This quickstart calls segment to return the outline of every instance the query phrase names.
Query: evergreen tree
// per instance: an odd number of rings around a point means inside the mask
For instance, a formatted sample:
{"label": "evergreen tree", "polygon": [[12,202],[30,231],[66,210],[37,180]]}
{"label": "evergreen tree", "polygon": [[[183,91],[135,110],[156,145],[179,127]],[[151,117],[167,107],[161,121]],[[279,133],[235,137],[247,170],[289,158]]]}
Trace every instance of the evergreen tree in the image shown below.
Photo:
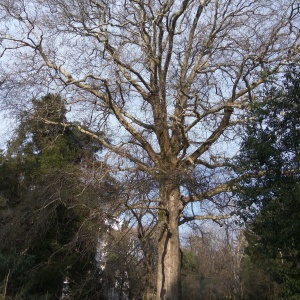
{"label": "evergreen tree", "polygon": [[279,88],[274,85],[267,88],[261,103],[253,106],[251,113],[252,121],[247,128],[247,134],[237,163],[240,173],[246,172],[254,175],[243,182],[241,190],[239,190],[240,204],[243,212],[242,216],[248,221],[247,234],[248,244],[248,253],[256,263],[262,267],[280,286],[281,296],[290,299],[299,299],[300,295],[300,187],[299,179],[300,153],[300,75],[299,68],[292,66],[287,70],[283,88]]}
{"label": "evergreen tree", "polygon": [[[44,117],[53,122],[66,122],[66,109],[63,101],[59,95],[50,94],[40,99],[34,99],[32,112],[23,113],[16,137],[8,144],[7,154],[1,153],[0,178],[0,241],[0,282],[7,280],[7,294],[15,297],[19,294],[25,299],[40,299],[47,294],[47,299],[58,299],[61,293],[64,278],[69,277],[74,291],[77,286],[85,287],[86,291],[80,294],[81,299],[88,295],[97,299],[96,292],[97,286],[96,282],[97,272],[95,257],[97,238],[102,223],[100,207],[109,201],[116,190],[114,180],[108,175],[102,175],[103,180],[99,182],[93,181],[93,173],[98,172],[108,173],[103,164],[98,161],[96,156],[102,147],[100,143],[96,143],[89,137],[84,135],[73,127],[66,127],[43,122]],[[94,276],[94,281],[88,280],[90,276]]]}

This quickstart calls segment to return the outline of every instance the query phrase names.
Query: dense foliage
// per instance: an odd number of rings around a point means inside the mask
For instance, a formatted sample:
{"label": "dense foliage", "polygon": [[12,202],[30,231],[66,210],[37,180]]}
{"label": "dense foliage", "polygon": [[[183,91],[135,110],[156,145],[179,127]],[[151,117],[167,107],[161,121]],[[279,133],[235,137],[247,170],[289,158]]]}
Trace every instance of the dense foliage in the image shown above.
{"label": "dense foliage", "polygon": [[251,113],[251,121],[247,129],[247,137],[244,141],[238,164],[240,173],[249,173],[253,174],[244,182],[239,194],[241,201],[242,215],[248,223],[247,235],[248,243],[248,253],[254,262],[261,266],[279,286],[279,297],[284,297],[290,299],[300,299],[300,293],[300,184],[299,180],[300,174],[299,168],[300,163],[300,69],[292,65],[287,71],[282,88],[273,84],[267,87],[263,97],[263,101],[253,106]]}
{"label": "dense foliage", "polygon": [[[107,203],[113,199],[114,182],[103,165],[96,158],[97,151],[101,150],[101,144],[82,134],[73,127],[67,127],[53,124],[57,122],[66,122],[66,109],[60,96],[56,95],[47,95],[41,99],[33,100],[33,108],[31,113],[25,113],[21,115],[21,121],[15,137],[9,144],[6,153],[2,153],[0,169],[0,241],[0,281],[5,289],[5,293],[13,298],[18,297],[25,299],[56,299],[60,296],[64,279],[69,278],[73,291],[80,290],[77,294],[80,299],[85,299],[89,294],[95,296],[99,287],[95,286],[97,275],[95,256],[96,246],[99,230],[103,222],[100,208],[104,208]],[[93,180],[95,172],[104,180],[100,182]],[[45,124],[44,117],[54,123]]]}

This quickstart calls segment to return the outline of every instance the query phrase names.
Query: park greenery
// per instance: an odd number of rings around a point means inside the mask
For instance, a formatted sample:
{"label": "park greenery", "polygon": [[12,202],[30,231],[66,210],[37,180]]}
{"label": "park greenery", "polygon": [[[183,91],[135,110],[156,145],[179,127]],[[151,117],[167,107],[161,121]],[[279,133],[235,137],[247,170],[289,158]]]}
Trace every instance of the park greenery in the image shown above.
{"label": "park greenery", "polygon": [[15,132],[1,153],[0,176],[0,294],[3,299],[115,299],[141,299],[171,300],[188,299],[300,299],[299,267],[299,140],[300,134],[299,71],[300,1],[196,0],[2,0],[0,4],[0,106],[10,119],[16,121]]}

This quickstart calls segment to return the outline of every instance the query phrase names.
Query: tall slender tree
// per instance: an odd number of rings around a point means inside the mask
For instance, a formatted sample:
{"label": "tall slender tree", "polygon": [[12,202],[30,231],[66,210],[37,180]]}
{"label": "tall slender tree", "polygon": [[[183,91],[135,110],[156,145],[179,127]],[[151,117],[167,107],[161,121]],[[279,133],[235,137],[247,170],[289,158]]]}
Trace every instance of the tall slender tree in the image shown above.
{"label": "tall slender tree", "polygon": [[[179,235],[178,225],[197,220],[208,219],[222,219],[230,216],[230,199],[226,194],[232,183],[224,168],[225,161],[232,156],[234,146],[226,148],[227,142],[238,140],[234,129],[241,121],[240,112],[255,100],[255,92],[270,74],[277,72],[287,61],[292,59],[299,48],[299,3],[295,1],[232,0],[228,1],[126,0],[75,0],[71,2],[64,0],[5,0],[0,3],[1,17],[1,51],[4,82],[1,90],[10,89],[10,95],[18,97],[17,88],[26,84],[36,92],[45,86],[66,91],[68,103],[73,104],[74,117],[76,108],[81,107],[77,125],[77,129],[100,141],[107,149],[106,157],[118,176],[131,182],[141,179],[146,185],[140,194],[141,183],[135,190],[127,190],[128,196],[125,207],[135,216],[140,228],[151,221],[157,222],[158,259],[157,282],[157,299],[179,299],[180,274]],[[61,124],[65,128],[75,125],[70,122],[55,121],[40,117],[46,124]],[[96,133],[105,130],[105,137]]]}

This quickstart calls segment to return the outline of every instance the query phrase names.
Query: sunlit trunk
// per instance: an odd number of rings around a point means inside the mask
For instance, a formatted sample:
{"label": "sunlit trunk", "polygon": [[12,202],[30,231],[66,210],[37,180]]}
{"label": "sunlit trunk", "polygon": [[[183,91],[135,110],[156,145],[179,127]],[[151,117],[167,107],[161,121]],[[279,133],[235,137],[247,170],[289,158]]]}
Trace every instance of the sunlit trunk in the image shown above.
{"label": "sunlit trunk", "polygon": [[160,186],[161,209],[159,212],[159,225],[158,256],[158,263],[157,286],[157,300],[175,300],[180,299],[180,264],[179,241],[178,220],[180,212],[180,197],[179,188],[173,185],[165,184]]}

